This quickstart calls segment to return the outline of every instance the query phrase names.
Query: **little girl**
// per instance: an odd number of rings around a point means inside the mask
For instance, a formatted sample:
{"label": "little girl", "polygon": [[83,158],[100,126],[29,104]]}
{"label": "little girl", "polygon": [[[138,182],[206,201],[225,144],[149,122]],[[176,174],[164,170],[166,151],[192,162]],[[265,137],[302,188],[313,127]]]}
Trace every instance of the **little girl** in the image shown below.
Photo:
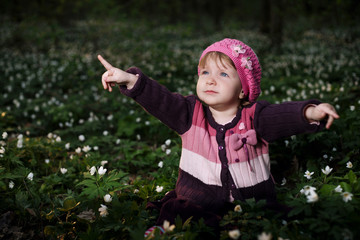
{"label": "little girl", "polygon": [[340,118],[332,105],[314,100],[276,104],[256,100],[260,93],[261,68],[257,57],[253,50],[242,42],[234,39],[225,39],[208,46],[201,55],[198,67],[198,80],[196,90],[197,96],[184,96],[171,92],[166,88],[148,77],[137,68],[130,68],[126,72],[114,67],[99,55],[98,58],[107,70],[102,76],[102,86],[110,91],[118,83],[121,93],[132,98],[146,110],[180,135],[182,140],[182,150],[178,178],[175,189],[166,195],[161,201],[148,205],[160,209],[157,225],[161,226],[165,220],[173,223],[178,214],[184,221],[192,216],[194,220],[203,218],[207,225],[216,227],[224,214],[228,211],[228,205],[235,200],[244,200],[250,198],[265,199],[269,208],[277,208],[274,184],[271,176],[268,143],[277,139],[301,133],[318,131],[326,124],[326,128],[330,127],[335,118]]}

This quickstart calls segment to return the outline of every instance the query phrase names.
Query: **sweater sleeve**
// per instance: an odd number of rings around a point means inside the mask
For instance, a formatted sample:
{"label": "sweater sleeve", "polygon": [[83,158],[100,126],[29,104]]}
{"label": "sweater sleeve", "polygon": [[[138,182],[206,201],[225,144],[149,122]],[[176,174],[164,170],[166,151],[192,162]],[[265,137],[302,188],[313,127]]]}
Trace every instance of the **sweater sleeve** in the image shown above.
{"label": "sweater sleeve", "polygon": [[320,104],[320,101],[316,100],[309,100],[307,101],[302,101],[286,102],[279,104],[270,104],[265,101],[259,101],[256,106],[254,117],[254,126],[257,133],[264,139],[269,142],[274,141],[280,138],[287,137],[301,133],[305,133],[316,132],[324,128],[324,122],[320,122],[320,124],[313,123],[309,123],[304,114],[304,108],[310,104]]}
{"label": "sweater sleeve", "polygon": [[138,74],[138,80],[132,89],[127,89],[126,86],[120,86],[120,92],[125,95],[132,98],[147,111],[179,134],[182,134],[190,128],[195,102],[195,96],[185,97],[179,94],[170,92],[166,87],[151,79],[144,75],[140,69],[136,68],[131,68],[126,71],[133,74]]}

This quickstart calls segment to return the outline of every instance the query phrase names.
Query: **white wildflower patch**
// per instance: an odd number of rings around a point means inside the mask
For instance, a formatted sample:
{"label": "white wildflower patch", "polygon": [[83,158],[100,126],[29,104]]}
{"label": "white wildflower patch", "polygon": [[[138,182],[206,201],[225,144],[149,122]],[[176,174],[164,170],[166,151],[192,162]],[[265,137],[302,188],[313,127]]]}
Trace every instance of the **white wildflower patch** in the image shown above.
{"label": "white wildflower patch", "polygon": [[84,140],[85,142],[85,136],[83,135],[79,135],[78,137],[79,141],[83,142]]}
{"label": "white wildflower patch", "polygon": [[158,163],[158,167],[161,168],[163,167],[163,161],[161,161]]}
{"label": "white wildflower patch", "polygon": [[311,179],[313,174],[314,174],[314,172],[310,172],[308,169],[305,173],[304,177],[308,178],[306,179]]}
{"label": "white wildflower patch", "polygon": [[334,169],[329,167],[329,166],[326,166],[325,169],[321,169],[322,172],[326,175],[330,174],[330,172]]}
{"label": "white wildflower patch", "polygon": [[353,194],[349,192],[344,192],[342,193],[343,201],[346,202],[351,201],[353,196]]}
{"label": "white wildflower patch", "polygon": [[107,170],[108,169],[103,168],[103,166],[101,166],[98,170],[98,174],[101,176],[105,174]]}
{"label": "white wildflower patch", "polygon": [[336,192],[341,193],[343,190],[341,186],[339,185],[333,190]]}
{"label": "white wildflower patch", "polygon": [[240,213],[243,211],[241,207],[242,206],[238,204],[238,205],[235,206],[234,211]]}
{"label": "white wildflower patch", "polygon": [[90,169],[90,174],[93,175],[96,173],[96,167],[94,166],[93,165]]}
{"label": "white wildflower patch", "polygon": [[14,188],[15,184],[13,181],[10,181],[9,184],[9,188],[12,189]]}
{"label": "white wildflower patch", "polygon": [[164,187],[162,186],[158,186],[160,185],[156,186],[156,192],[160,193],[161,192],[162,192]]}
{"label": "white wildflower patch", "polygon": [[165,220],[163,224],[163,228],[165,231],[166,232],[171,232],[175,229],[175,225],[174,224],[170,225],[170,222],[166,220]]}
{"label": "white wildflower patch", "polygon": [[97,210],[100,212],[100,216],[102,217],[106,217],[108,214],[108,210],[106,209],[108,209],[106,205],[100,204],[102,206]]}
{"label": "white wildflower patch", "polygon": [[348,161],[346,165],[347,168],[352,168],[353,166],[352,162],[350,161]]}
{"label": "white wildflower patch", "polygon": [[110,194],[106,194],[104,197],[104,201],[107,203],[110,203],[112,200],[112,198]]}
{"label": "white wildflower patch", "polygon": [[5,139],[8,137],[8,133],[7,132],[3,132],[2,134],[2,138]]}
{"label": "white wildflower patch", "polygon": [[91,147],[87,145],[88,146],[84,146],[82,149],[82,151],[86,153],[90,151],[91,149]]}
{"label": "white wildflower patch", "polygon": [[27,179],[30,179],[28,180],[33,181],[34,174],[31,172],[27,175]]}
{"label": "white wildflower patch", "polygon": [[60,172],[63,174],[67,173],[68,170],[65,168],[60,168]]}
{"label": "white wildflower patch", "polygon": [[242,235],[241,234],[239,229],[233,229],[235,230],[230,230],[228,233],[229,237],[232,239],[240,239],[238,238]]}
{"label": "white wildflower patch", "polygon": [[271,240],[272,238],[272,234],[271,233],[263,232],[259,235],[258,236],[258,240]]}

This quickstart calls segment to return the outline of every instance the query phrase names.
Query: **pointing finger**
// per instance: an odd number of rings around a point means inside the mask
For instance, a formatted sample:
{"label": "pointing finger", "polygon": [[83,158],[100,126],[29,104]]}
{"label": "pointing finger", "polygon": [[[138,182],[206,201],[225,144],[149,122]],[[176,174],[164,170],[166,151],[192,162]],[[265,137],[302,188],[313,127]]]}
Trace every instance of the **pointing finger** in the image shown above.
{"label": "pointing finger", "polygon": [[331,116],[330,115],[326,124],[326,128],[329,129],[333,122],[334,121],[334,117]]}
{"label": "pointing finger", "polygon": [[98,59],[107,70],[109,70],[114,67],[108,62],[100,55],[98,55]]}

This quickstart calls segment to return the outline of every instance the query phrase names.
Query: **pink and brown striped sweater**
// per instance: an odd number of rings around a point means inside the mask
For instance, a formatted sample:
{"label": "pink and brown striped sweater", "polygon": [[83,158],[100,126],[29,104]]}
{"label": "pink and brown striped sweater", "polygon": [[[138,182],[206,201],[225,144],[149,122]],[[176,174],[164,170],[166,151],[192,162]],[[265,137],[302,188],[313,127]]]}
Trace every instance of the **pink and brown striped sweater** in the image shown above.
{"label": "pink and brown striped sweater", "polygon": [[[182,140],[182,150],[179,168],[179,174],[175,191],[171,193],[171,197],[165,197],[166,201],[162,201],[161,209],[169,199],[178,201],[175,205],[168,206],[166,211],[162,209],[160,224],[166,219],[172,222],[172,217],[176,218],[174,207],[179,207],[179,201],[186,205],[192,204],[207,211],[216,212],[223,208],[224,204],[235,200],[242,200],[250,198],[265,199],[269,202],[276,202],[275,190],[270,171],[270,163],[268,143],[277,139],[301,133],[317,131],[323,126],[309,123],[305,118],[303,112],[306,105],[320,103],[314,100],[299,102],[290,102],[279,104],[270,104],[264,101],[260,101],[244,108],[240,108],[235,118],[225,125],[218,124],[214,119],[208,107],[202,104],[196,96],[184,96],[171,92],[166,88],[146,76],[138,68],[132,68],[127,71],[140,76],[133,89],[129,90],[124,86],[120,87],[122,93],[132,98],[146,110],[180,135]],[[169,211],[174,211],[170,215]]]}

